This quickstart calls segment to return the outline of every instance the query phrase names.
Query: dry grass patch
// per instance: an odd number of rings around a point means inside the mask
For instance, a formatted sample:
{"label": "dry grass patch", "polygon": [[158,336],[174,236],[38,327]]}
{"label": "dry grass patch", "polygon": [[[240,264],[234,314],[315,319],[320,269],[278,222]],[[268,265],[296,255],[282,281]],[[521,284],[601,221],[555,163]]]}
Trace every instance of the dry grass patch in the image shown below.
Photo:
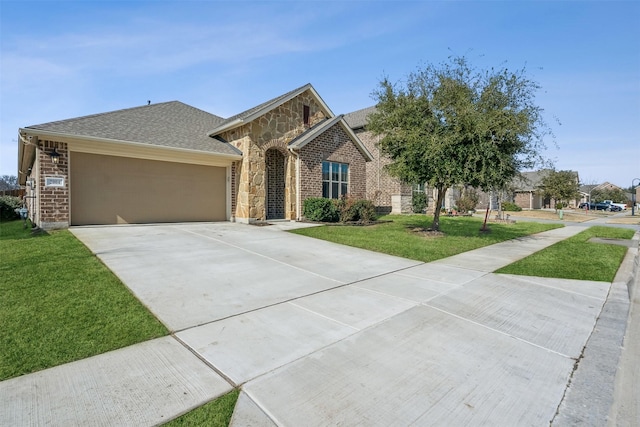
{"label": "dry grass patch", "polygon": [[617,224],[636,225],[640,225],[640,213],[636,213],[636,215],[635,216],[631,216],[630,212],[627,216],[611,218],[611,219],[606,222],[608,223]]}
{"label": "dry grass patch", "polygon": [[[504,215],[508,214],[512,218],[518,218],[518,217],[539,219],[552,220],[559,220],[559,213],[554,211],[540,210],[530,210],[528,211],[524,210],[517,212],[504,212]],[[600,212],[596,213],[591,211],[588,215],[584,211],[570,210],[563,210],[563,220],[570,222],[582,222],[594,219],[610,216],[612,214]]]}

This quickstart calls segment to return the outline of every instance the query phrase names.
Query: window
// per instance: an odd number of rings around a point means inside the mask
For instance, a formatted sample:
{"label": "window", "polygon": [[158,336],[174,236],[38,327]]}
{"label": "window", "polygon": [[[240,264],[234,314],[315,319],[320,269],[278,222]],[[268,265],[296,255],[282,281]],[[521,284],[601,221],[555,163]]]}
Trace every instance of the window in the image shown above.
{"label": "window", "polygon": [[309,127],[310,125],[310,108],[308,105],[304,105],[303,108],[303,120],[304,126]]}
{"label": "window", "polygon": [[329,162],[322,162],[322,188],[323,192],[322,196],[325,198],[332,198],[336,199],[347,194],[348,192],[348,172],[349,168],[348,164]]}
{"label": "window", "polygon": [[424,183],[420,184],[414,184],[412,185],[412,189],[414,193],[425,193],[425,187]]}

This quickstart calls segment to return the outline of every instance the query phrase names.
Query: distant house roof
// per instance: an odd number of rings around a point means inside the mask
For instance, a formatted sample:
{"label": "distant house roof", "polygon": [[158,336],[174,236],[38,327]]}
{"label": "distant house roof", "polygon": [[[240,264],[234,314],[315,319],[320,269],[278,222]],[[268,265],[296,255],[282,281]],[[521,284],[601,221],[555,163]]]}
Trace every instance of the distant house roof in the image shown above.
{"label": "distant house roof", "polygon": [[595,188],[600,189],[608,189],[619,190],[623,190],[622,188],[618,186],[607,181],[604,182],[595,186]]}
{"label": "distant house roof", "polygon": [[512,184],[515,191],[536,191],[541,184],[542,180],[551,170],[544,169],[539,171],[521,172],[520,175],[515,177]]}
{"label": "distant house roof", "polygon": [[224,120],[208,131],[209,136],[215,136],[221,133],[241,126],[252,121],[292,99],[308,90],[310,90],[325,111],[329,117],[335,117],[333,113],[315,90],[311,84],[307,84],[298,88],[286,93]]}
{"label": "distant house roof", "polygon": [[[536,171],[522,172],[512,181],[512,185],[515,191],[519,191],[532,192],[538,190],[542,183],[542,180],[552,171],[549,169],[541,169],[543,170]],[[576,181],[578,178],[578,172],[574,171],[570,171],[575,175]]]}
{"label": "distant house roof", "polygon": [[376,106],[372,106],[366,108],[355,111],[344,115],[344,119],[351,128],[355,130],[364,128],[368,122],[368,116],[376,111]]}
{"label": "distant house roof", "polygon": [[594,189],[599,186],[597,185],[582,185],[578,188],[581,193],[588,194]]}
{"label": "distant house roof", "polygon": [[32,131],[36,134],[42,131],[46,134],[52,135],[95,138],[102,140],[148,144],[154,146],[158,146],[200,151],[226,155],[242,155],[238,149],[231,145],[208,136],[208,131],[223,122],[222,118],[177,101],[172,101],[75,118],[30,126],[22,129],[27,132]]}

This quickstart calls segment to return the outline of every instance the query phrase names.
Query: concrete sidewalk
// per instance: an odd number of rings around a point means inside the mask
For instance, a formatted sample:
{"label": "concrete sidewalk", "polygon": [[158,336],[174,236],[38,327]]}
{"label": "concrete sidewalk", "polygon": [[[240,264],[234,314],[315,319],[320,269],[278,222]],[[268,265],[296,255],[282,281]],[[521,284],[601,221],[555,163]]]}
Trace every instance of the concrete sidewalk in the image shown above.
{"label": "concrete sidewalk", "polygon": [[231,424],[235,426],[258,425],[549,425],[563,401],[569,381],[610,292],[610,283],[497,275],[490,272],[579,232],[584,228],[571,226],[487,247],[427,264],[341,246],[280,232],[277,227],[253,227],[236,224],[185,224],[181,225],[79,228],[73,230],[134,292],[167,325],[175,331],[174,335],[0,383],[0,425],[154,425],[172,419],[240,385],[243,389]]}

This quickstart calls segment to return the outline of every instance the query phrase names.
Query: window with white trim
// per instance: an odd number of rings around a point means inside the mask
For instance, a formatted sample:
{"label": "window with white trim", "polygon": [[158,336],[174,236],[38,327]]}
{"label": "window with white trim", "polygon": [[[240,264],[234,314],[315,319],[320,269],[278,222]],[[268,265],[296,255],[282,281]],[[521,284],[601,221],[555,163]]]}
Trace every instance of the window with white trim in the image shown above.
{"label": "window with white trim", "polygon": [[412,189],[414,193],[425,193],[425,185],[424,183],[420,184],[415,184],[415,182],[412,186]]}
{"label": "window with white trim", "polygon": [[324,161],[322,164],[322,189],[324,198],[332,198],[336,199],[346,195],[348,192],[348,184],[349,166],[348,164]]}

